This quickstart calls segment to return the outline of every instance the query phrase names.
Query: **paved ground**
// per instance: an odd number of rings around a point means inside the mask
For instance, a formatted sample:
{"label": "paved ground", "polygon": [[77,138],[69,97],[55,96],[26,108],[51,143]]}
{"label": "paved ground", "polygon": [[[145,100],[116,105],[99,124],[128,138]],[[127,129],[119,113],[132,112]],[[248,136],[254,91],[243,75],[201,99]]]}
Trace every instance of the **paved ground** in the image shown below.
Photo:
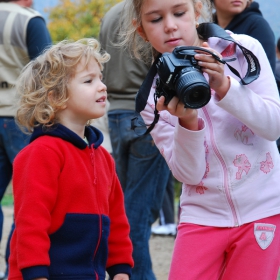
{"label": "paved ground", "polygon": [[173,249],[174,241],[174,237],[168,237],[152,236],[150,240],[150,251],[152,259],[153,266],[153,270],[155,273],[157,279],[160,280],[166,280],[168,279],[168,275],[171,259]]}

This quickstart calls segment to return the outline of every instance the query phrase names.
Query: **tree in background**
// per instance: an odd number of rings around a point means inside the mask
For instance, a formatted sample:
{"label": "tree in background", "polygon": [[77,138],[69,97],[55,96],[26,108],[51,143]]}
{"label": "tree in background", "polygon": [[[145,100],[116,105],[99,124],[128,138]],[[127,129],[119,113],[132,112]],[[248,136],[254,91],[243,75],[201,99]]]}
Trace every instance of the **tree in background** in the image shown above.
{"label": "tree in background", "polygon": [[90,37],[98,37],[101,21],[104,15],[112,6],[121,1],[122,0],[60,0],[58,5],[47,10],[49,13],[49,22],[48,27],[53,41],[55,42],[60,41],[66,39],[70,39],[77,40],[81,38]]}

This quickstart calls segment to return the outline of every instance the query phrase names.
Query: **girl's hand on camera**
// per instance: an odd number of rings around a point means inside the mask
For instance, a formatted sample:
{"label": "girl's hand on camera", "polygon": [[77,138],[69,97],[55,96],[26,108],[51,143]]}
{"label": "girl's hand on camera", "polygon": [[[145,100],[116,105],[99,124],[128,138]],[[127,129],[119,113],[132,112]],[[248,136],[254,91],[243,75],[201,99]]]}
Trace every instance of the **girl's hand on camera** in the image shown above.
{"label": "girl's hand on camera", "polygon": [[[205,54],[201,52],[194,56],[197,61],[198,59],[198,63],[201,67],[202,71],[208,74],[209,78],[209,83],[210,87],[214,90],[220,99],[221,99],[225,96],[228,91],[230,87],[230,80],[224,73],[224,64],[223,64],[218,61],[212,56],[209,54]],[[208,43],[204,42],[203,44],[202,42],[202,47],[214,53],[218,56],[221,57],[221,55],[214,50],[209,47]]]}
{"label": "girl's hand on camera", "polygon": [[198,130],[198,117],[197,110],[195,109],[185,108],[183,103],[179,101],[178,97],[174,96],[171,100],[167,105],[164,104],[165,100],[165,96],[161,96],[157,101],[157,105],[156,107],[158,111],[167,110],[170,114],[178,117],[179,119],[179,124],[183,127],[189,130]]}

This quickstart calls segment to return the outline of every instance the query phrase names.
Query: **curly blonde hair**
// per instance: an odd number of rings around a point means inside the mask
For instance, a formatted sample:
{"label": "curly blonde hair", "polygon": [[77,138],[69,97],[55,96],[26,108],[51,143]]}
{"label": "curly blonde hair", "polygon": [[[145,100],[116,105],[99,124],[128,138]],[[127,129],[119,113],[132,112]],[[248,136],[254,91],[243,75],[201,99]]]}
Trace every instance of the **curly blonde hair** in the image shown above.
{"label": "curly blonde hair", "polygon": [[[143,38],[137,33],[137,26],[142,26],[141,18],[141,14],[142,6],[145,0],[125,0],[125,6],[122,15],[122,19],[120,29],[120,41],[119,46],[125,47],[130,51],[133,56],[146,62],[150,61],[151,56],[156,57],[158,53],[149,43],[145,42]],[[198,2],[202,3],[202,9],[198,12],[200,12],[200,22],[208,22],[212,21],[212,5],[211,0],[191,0],[195,6]]]}
{"label": "curly blonde hair", "polygon": [[19,96],[19,105],[16,115],[16,121],[23,131],[32,132],[35,126],[42,125],[49,127],[58,122],[56,116],[58,111],[63,109],[68,99],[67,82],[74,76],[76,71],[76,67],[83,58],[86,68],[93,57],[96,60],[101,70],[103,70],[103,64],[110,59],[110,55],[101,49],[100,43],[94,38],[89,39],[85,38],[77,41],[64,40],[46,50],[38,57],[27,64],[19,77],[16,85],[17,93]]}

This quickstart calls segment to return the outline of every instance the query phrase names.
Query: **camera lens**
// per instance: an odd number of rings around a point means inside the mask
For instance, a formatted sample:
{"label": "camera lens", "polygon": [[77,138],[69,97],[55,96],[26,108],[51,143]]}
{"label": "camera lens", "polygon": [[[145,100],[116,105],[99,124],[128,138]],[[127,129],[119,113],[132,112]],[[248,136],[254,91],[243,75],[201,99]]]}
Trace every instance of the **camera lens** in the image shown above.
{"label": "camera lens", "polygon": [[189,98],[191,103],[196,103],[200,101],[203,97],[202,95],[201,97],[201,91],[200,93],[196,87],[195,90],[192,94],[190,94]]}
{"label": "camera lens", "polygon": [[182,74],[178,78],[175,85],[176,92],[179,99],[184,103],[185,107],[196,109],[200,108],[206,105],[209,101],[211,97],[211,93],[209,85],[202,73],[202,72],[195,68],[191,68],[189,71],[184,70]]}

